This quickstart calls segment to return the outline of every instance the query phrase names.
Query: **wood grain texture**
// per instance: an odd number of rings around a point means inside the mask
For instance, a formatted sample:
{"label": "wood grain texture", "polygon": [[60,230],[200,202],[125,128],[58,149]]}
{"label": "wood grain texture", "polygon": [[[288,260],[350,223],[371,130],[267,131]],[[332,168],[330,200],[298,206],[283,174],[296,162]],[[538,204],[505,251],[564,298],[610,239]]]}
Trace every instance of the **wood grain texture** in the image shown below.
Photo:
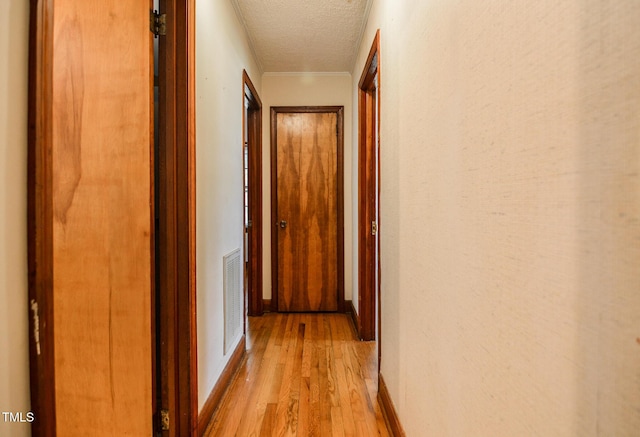
{"label": "wood grain texture", "polygon": [[51,121],[52,99],[52,82],[53,10],[50,2],[31,0],[30,7],[29,74],[28,182],[28,218],[29,324],[30,382],[31,408],[38,419],[32,424],[32,434],[39,436],[56,436],[56,427],[54,345],[53,318],[53,238],[52,169],[51,151],[52,143]]}
{"label": "wood grain texture", "polygon": [[360,335],[359,329],[360,323],[359,317],[358,313],[353,304],[353,301],[349,300],[345,302],[346,312],[350,317],[353,324],[354,329],[356,332],[359,337]]}
{"label": "wood grain texture", "polygon": [[198,416],[198,435],[203,436],[207,427],[211,420],[224,395],[231,384],[235,375],[239,369],[245,355],[246,345],[246,337],[243,336],[231,356],[216,384],[209,395]]}
{"label": "wood grain texture", "polygon": [[378,30],[373,42],[359,82],[358,97],[358,132],[359,146],[358,169],[358,278],[359,288],[358,292],[359,328],[360,337],[364,340],[374,340],[376,335],[376,301],[379,297],[379,285],[380,264],[379,244],[380,238],[378,231],[374,236],[371,231],[373,221],[379,223],[379,180],[380,166],[378,160],[378,151],[379,125],[380,101],[377,97],[377,90],[376,77],[379,73],[379,49],[380,39]]}
{"label": "wood grain texture", "polygon": [[337,114],[330,112],[313,113],[278,113],[276,119],[277,141],[277,204],[278,224],[286,222],[286,227],[279,226],[277,243],[278,307],[280,311],[336,311],[338,307],[338,181],[337,176],[338,162]]}
{"label": "wood grain texture", "polygon": [[271,299],[263,299],[263,308],[264,312],[273,312],[272,301]]}
{"label": "wood grain texture", "polygon": [[58,435],[150,435],[152,426],[151,371],[151,186],[151,130],[150,33],[142,23],[148,22],[149,3],[109,1],[56,1],[53,26],[52,124],[53,286],[54,310],[56,421]]}
{"label": "wood grain texture", "polygon": [[402,426],[382,375],[380,373],[378,384],[379,384],[378,399],[381,406],[384,417],[387,423],[392,436],[397,437],[403,437],[406,435]]}
{"label": "wood grain texture", "polygon": [[160,10],[167,15],[168,35],[159,39],[159,122],[157,127],[159,139],[158,152],[156,156],[158,172],[155,180],[158,192],[158,203],[156,209],[158,218],[156,259],[159,330],[155,331],[160,338],[159,363],[156,370],[160,375],[158,402],[161,408],[169,411],[171,426],[168,436],[195,435],[198,426],[196,337],[195,208],[195,64],[193,40],[194,36],[194,0],[182,0],[178,1],[160,0]]}
{"label": "wood grain texture", "polygon": [[377,398],[377,364],[375,343],[365,343],[358,341],[347,314],[294,314],[270,313],[258,318],[250,317],[247,341],[247,357],[204,435],[209,436],[248,435],[265,436],[283,435],[294,436],[389,436]]}
{"label": "wood grain texture", "polygon": [[263,295],[262,224],[262,132],[262,104],[259,96],[247,72],[243,70],[242,93],[242,103],[248,100],[248,107],[243,113],[243,144],[248,143],[248,181],[245,181],[249,188],[248,197],[248,218],[251,223],[247,230],[248,238],[247,289],[247,303],[249,315],[258,316],[263,313]]}

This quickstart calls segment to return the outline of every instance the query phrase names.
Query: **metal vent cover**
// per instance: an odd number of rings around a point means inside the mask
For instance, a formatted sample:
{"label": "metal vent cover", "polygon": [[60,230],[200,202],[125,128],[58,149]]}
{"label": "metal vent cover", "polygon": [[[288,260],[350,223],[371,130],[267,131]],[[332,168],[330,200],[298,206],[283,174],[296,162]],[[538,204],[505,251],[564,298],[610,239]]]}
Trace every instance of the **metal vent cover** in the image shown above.
{"label": "metal vent cover", "polygon": [[239,248],[223,257],[223,288],[224,310],[224,355],[228,353],[231,347],[235,345],[242,334],[242,309],[243,305],[242,296],[242,267],[241,252]]}

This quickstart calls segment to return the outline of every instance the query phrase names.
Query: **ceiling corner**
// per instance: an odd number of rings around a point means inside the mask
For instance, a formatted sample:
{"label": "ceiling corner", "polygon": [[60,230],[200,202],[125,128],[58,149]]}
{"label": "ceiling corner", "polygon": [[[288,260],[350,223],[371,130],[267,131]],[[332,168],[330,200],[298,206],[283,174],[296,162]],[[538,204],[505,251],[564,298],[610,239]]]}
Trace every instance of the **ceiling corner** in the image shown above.
{"label": "ceiling corner", "polygon": [[251,34],[248,30],[247,25],[237,0],[229,0],[231,3],[235,12],[237,18],[242,27],[250,49],[254,61],[258,67],[260,75],[264,74],[264,67],[260,58],[258,57],[253,38]]}
{"label": "ceiling corner", "polygon": [[355,71],[359,50],[363,43],[364,34],[369,21],[369,17],[373,1],[374,0],[367,0],[361,27],[359,31],[358,42],[354,48],[352,56],[351,71],[352,76],[355,72]]}

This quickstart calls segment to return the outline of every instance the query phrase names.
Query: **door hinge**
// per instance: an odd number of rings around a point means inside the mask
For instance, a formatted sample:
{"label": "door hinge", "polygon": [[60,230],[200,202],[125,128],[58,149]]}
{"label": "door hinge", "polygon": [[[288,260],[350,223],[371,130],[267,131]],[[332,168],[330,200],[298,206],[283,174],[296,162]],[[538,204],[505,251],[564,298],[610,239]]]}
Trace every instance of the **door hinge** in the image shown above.
{"label": "door hinge", "polygon": [[371,235],[376,236],[378,232],[378,225],[376,221],[372,221],[371,224]]}
{"label": "door hinge", "polygon": [[150,28],[151,32],[156,36],[154,37],[162,36],[166,36],[166,14],[161,14],[156,10],[152,10],[150,13]]}
{"label": "door hinge", "polygon": [[160,409],[160,421],[159,425],[161,431],[168,431],[170,428],[170,421],[169,410],[164,409]]}

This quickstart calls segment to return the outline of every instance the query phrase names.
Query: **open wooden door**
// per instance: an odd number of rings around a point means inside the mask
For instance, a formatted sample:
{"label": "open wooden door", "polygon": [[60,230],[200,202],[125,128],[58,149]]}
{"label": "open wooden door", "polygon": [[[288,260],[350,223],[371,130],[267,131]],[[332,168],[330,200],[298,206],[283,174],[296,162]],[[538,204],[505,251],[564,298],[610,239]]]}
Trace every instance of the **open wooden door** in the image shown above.
{"label": "open wooden door", "polygon": [[152,432],[152,212],[152,36],[149,29],[150,0],[31,0],[31,16],[29,150],[29,252],[31,381],[35,436],[150,436]]}

